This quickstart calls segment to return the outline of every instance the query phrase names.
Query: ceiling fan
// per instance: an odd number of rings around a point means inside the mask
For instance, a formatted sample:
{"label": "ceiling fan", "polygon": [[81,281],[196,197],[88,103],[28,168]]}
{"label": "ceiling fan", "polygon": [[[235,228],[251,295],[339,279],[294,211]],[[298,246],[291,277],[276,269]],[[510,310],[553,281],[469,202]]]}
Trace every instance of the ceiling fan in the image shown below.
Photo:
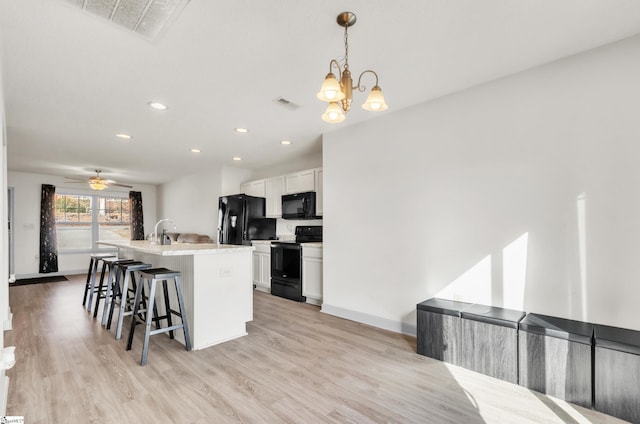
{"label": "ceiling fan", "polygon": [[73,181],[65,181],[65,183],[88,183],[93,190],[103,190],[111,186],[116,186],[121,187],[132,188],[132,186],[118,183],[112,180],[108,180],[100,176],[102,170],[96,169],[96,176],[92,176],[87,179],[79,179],[68,177],[64,177]]}

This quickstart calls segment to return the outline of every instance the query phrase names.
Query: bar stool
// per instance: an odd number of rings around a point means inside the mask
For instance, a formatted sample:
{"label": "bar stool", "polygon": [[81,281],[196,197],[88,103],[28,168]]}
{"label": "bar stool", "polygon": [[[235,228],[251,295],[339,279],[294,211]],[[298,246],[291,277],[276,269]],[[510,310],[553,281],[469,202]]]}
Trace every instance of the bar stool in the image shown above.
{"label": "bar stool", "polygon": [[[103,258],[103,270],[98,287],[96,301],[94,308],[93,316],[94,320],[98,314],[100,299],[105,299],[105,304],[103,310],[102,320],[101,323],[106,324],[107,313],[110,302],[111,290],[112,287],[115,282],[115,265],[119,263],[133,262],[134,260],[115,257],[110,258]],[[107,277],[106,286],[104,283],[105,273]]]}
{"label": "bar stool", "polygon": [[[165,315],[157,317],[158,320],[167,319],[168,326],[161,329],[157,321],[155,330],[151,330],[152,314],[146,313],[146,324],[142,354],[141,361],[141,365],[146,365],[149,345],[149,339],[151,335],[168,332],[171,339],[174,339],[174,330],[182,328],[184,333],[185,344],[187,352],[191,350],[191,343],[185,311],[183,296],[180,282],[181,274],[179,271],[174,271],[164,268],[154,268],[145,270],[135,271],[138,275],[138,283],[132,316],[131,327],[128,339],[126,350],[131,350],[132,343],[135,329],[138,319],[138,312],[142,296],[142,288],[146,279],[149,285],[149,293],[148,297],[149,301],[147,309],[149,310],[153,308],[155,303],[155,293],[158,280],[162,282],[164,298]],[[179,311],[171,310],[167,284],[168,279],[174,279],[178,301]],[[181,324],[174,325],[172,321],[172,314],[181,318]]]}
{"label": "bar stool", "polygon": [[[152,265],[138,261],[133,262],[119,263],[115,265],[116,282],[113,288],[113,293],[106,329],[110,330],[116,304],[119,305],[119,313],[116,328],[116,340],[121,339],[123,320],[125,316],[132,315],[137,286],[134,271],[152,268]],[[147,312],[147,304],[144,289],[143,287],[142,292],[141,304],[144,309],[140,309],[137,313]],[[154,305],[153,311],[156,322],[156,326],[160,326],[157,317],[157,310]],[[132,296],[128,296],[131,292]]]}
{"label": "bar stool", "polygon": [[[111,258],[117,255],[106,253],[99,254],[90,254],[90,260],[84,292],[82,304],[84,307],[86,304],[86,310],[90,311],[93,299],[94,291],[96,287],[96,277],[98,270],[98,265],[101,260],[105,258]],[[103,263],[102,273],[104,273],[104,265]],[[88,303],[87,300],[87,295],[88,297]]]}

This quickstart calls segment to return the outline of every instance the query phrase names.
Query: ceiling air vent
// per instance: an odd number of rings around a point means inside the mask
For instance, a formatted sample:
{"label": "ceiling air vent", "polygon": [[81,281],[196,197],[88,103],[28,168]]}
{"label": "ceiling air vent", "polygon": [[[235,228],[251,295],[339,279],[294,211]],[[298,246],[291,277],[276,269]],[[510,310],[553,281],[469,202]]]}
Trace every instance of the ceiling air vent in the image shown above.
{"label": "ceiling air vent", "polygon": [[169,23],[173,22],[190,0],[66,0],[67,2],[78,6],[82,9],[134,32],[150,40],[154,40],[159,35],[168,28]]}
{"label": "ceiling air vent", "polygon": [[280,97],[274,100],[275,103],[285,107],[291,110],[295,110],[299,108],[300,106],[284,98]]}

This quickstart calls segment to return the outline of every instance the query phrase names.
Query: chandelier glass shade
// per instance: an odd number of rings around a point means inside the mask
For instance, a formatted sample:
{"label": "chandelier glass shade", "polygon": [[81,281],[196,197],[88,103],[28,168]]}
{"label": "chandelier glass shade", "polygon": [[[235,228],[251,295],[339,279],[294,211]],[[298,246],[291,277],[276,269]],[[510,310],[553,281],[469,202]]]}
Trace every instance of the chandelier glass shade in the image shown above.
{"label": "chandelier glass shade", "polygon": [[341,107],[338,102],[331,102],[328,106],[323,115],[322,114],[322,118],[325,122],[332,123],[339,123],[345,121],[345,115]]}
{"label": "chandelier glass shade", "polygon": [[[353,90],[364,92],[367,88],[361,84],[362,77],[369,72],[375,76],[375,84],[362,107],[366,110],[376,112],[386,110],[388,107],[384,99],[381,89],[378,84],[378,74],[372,70],[366,70],[361,73],[358,78],[357,84],[354,87],[348,60],[348,27],[354,25],[356,21],[356,15],[351,12],[343,12],[337,16],[337,23],[345,29],[344,39],[345,41],[345,54],[344,65],[342,68],[336,59],[330,60],[329,72],[326,76],[321,88],[317,95],[317,99],[330,103],[321,118],[326,122],[331,123],[339,123],[345,120],[345,115],[350,110],[353,97]],[[333,72],[334,68],[338,71],[338,79]]]}

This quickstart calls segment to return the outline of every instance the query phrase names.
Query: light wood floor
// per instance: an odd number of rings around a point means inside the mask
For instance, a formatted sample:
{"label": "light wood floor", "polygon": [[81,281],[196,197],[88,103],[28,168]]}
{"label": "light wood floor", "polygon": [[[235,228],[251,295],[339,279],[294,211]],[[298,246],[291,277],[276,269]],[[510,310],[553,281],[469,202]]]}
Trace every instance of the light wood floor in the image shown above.
{"label": "light wood floor", "polygon": [[10,380],[7,415],[24,415],[27,423],[305,423],[622,423],[614,418],[538,394],[519,387],[415,354],[415,339],[323,314],[317,307],[285,300],[259,292],[255,293],[254,321],[248,325],[248,336],[200,351],[186,352],[183,346],[162,335],[152,337],[148,366],[139,366],[142,331],[137,332],[133,351],[125,351],[127,330],[119,342],[81,307],[84,276],[71,276],[70,281],[9,288],[14,330],[5,333],[5,345],[16,345],[17,364],[8,373]]}

